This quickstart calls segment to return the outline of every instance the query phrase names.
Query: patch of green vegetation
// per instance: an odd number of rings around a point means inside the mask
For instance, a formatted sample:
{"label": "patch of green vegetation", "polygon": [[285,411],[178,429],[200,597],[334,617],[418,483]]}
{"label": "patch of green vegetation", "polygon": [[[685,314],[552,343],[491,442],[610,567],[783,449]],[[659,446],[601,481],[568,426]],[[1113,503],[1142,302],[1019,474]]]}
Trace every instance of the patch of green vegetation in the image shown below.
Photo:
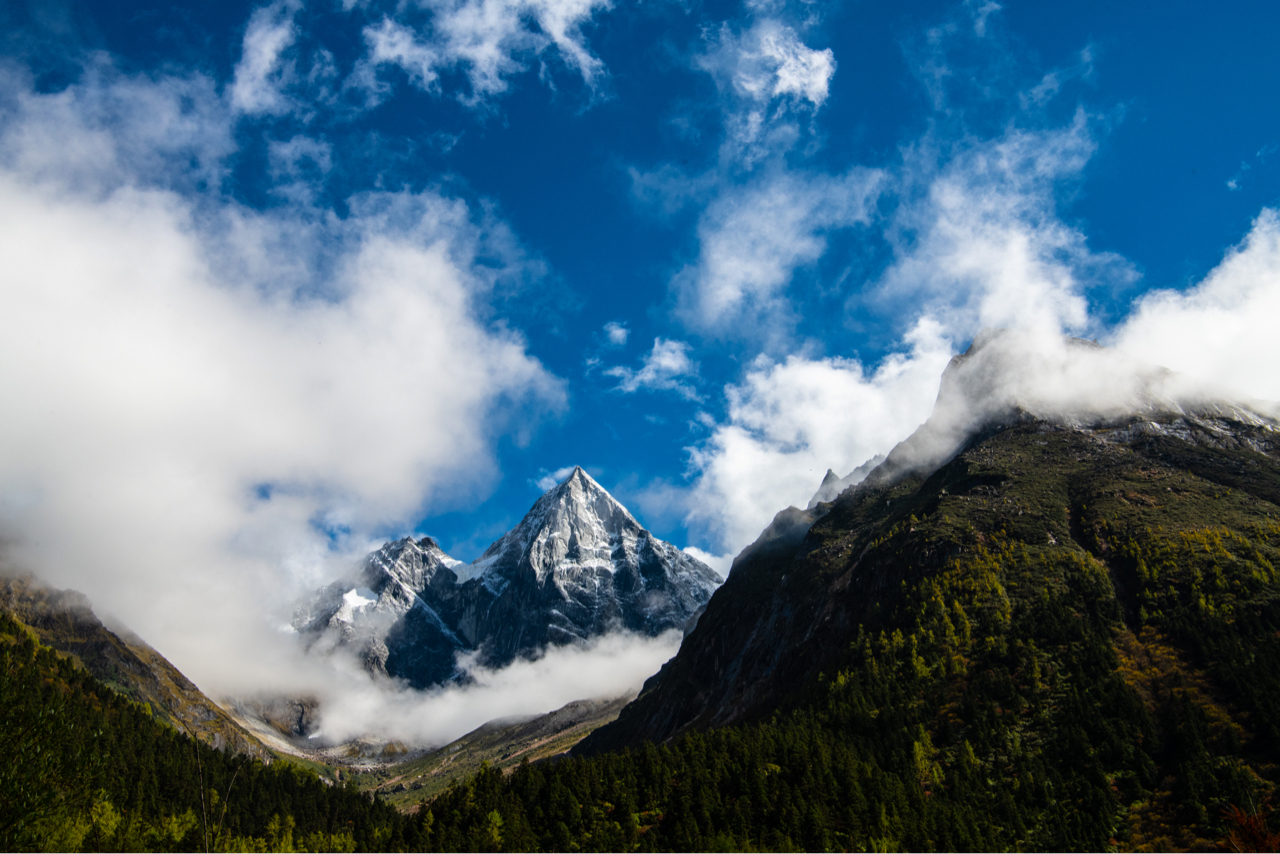
{"label": "patch of green vegetation", "polygon": [[27,627],[0,610],[0,708],[4,708],[4,725],[0,729],[0,846],[5,850],[271,850],[386,850],[417,846],[412,826],[390,807],[376,802],[352,788],[327,786],[313,773],[287,761],[266,765],[255,759],[223,753],[156,722],[148,709],[119,695],[65,657],[38,642]]}
{"label": "patch of green vegetation", "polygon": [[273,756],[275,761],[295,766],[326,781],[335,781],[340,776],[334,766],[304,757],[281,752],[273,751]]}

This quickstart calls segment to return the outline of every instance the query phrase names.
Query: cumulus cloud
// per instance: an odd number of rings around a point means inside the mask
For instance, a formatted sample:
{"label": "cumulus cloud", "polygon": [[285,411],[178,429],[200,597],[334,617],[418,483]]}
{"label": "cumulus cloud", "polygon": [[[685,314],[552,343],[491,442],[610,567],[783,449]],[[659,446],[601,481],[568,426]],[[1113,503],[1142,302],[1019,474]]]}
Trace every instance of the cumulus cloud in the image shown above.
{"label": "cumulus cloud", "polygon": [[691,450],[691,465],[698,473],[688,503],[687,522],[694,533],[729,559],[754,539],[778,511],[789,505],[805,506],[830,467],[843,476],[873,456],[886,453],[928,417],[937,394],[940,375],[952,354],[952,345],[936,322],[922,319],[906,337],[910,349],[887,358],[871,372],[853,358],[810,359],[795,355],[778,362],[762,358],[751,367],[743,381],[727,388],[728,406],[727,418],[714,426],[708,440]]}
{"label": "cumulus cloud", "polygon": [[590,50],[582,30],[597,12],[610,8],[609,0],[433,0],[423,4],[429,15],[429,23],[421,28],[387,17],[363,30],[368,51],[363,86],[377,87],[376,80],[368,77],[368,70],[383,65],[398,65],[414,84],[429,91],[438,91],[440,73],[458,68],[465,74],[471,90],[458,96],[466,103],[481,104],[507,90],[509,77],[526,69],[528,61],[554,48],[557,56],[594,92],[606,74],[603,64]]}
{"label": "cumulus cloud", "polygon": [[1202,282],[1185,291],[1158,290],[1146,293],[1113,337],[1117,346],[1129,353],[1203,379],[1213,381],[1265,399],[1280,400],[1280,337],[1275,334],[1275,319],[1280,316],[1280,216],[1275,209],[1264,209],[1254,222],[1249,233]]}
{"label": "cumulus cloud", "polygon": [[923,305],[935,316],[944,316],[957,334],[970,336],[983,327],[1024,326],[1051,332],[1084,332],[1090,323],[1087,296],[1089,287],[1127,283],[1136,276],[1130,264],[1116,255],[1091,251],[1083,232],[1060,219],[1057,200],[1061,184],[1077,179],[1095,148],[1084,113],[1080,111],[1068,126],[1043,130],[1010,129],[997,139],[961,144],[947,160],[935,166],[928,141],[907,161],[902,186],[908,201],[901,206],[890,234],[898,257],[879,282],[880,295],[900,304]]}
{"label": "cumulus cloud", "polygon": [[[37,94],[29,75],[11,65],[0,66],[0,86],[5,93],[3,139],[0,161],[8,170],[34,180],[49,180],[77,187],[88,194],[104,194],[143,175],[176,190],[191,190],[201,186],[218,188],[229,173],[226,162],[236,149],[232,116],[224,100],[218,96],[215,83],[204,75],[166,76],[155,80],[121,75],[106,61],[97,57],[84,68],[80,84],[55,93]],[[109,127],[128,126],[128,134],[112,134]]]}
{"label": "cumulus cloud", "polygon": [[[524,277],[526,262],[503,233],[460,201],[429,192],[369,193],[353,197],[345,220],[295,205],[261,214],[210,191],[181,195],[169,187],[190,185],[174,163],[188,163],[187,122],[219,113],[215,107],[185,104],[174,92],[210,92],[196,81],[111,79],[101,73],[60,94],[20,89],[0,120],[0,290],[0,388],[8,414],[0,425],[0,527],[10,545],[6,559],[59,585],[74,587],[160,648],[199,683],[216,690],[253,689],[297,670],[294,646],[271,631],[300,589],[337,574],[383,530],[484,495],[496,476],[492,445],[502,435],[522,436],[542,413],[564,407],[563,384],[527,353],[523,339],[486,319],[495,276]],[[217,172],[212,156],[194,167]]]}
{"label": "cumulus cloud", "polygon": [[606,375],[617,377],[619,381],[616,389],[625,393],[633,393],[642,389],[653,391],[662,390],[674,391],[688,399],[697,399],[697,393],[691,381],[697,376],[698,366],[689,356],[690,345],[685,342],[664,339],[655,337],[653,348],[644,358],[642,366],[638,371],[622,366],[616,366],[605,371]]}

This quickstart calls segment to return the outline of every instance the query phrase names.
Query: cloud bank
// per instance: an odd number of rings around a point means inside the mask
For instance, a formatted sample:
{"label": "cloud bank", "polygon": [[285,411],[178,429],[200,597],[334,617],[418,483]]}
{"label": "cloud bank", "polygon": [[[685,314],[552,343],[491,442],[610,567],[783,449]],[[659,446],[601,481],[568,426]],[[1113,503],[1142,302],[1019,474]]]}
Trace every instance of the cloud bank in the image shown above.
{"label": "cloud bank", "polygon": [[564,385],[529,354],[520,336],[491,321],[490,296],[501,279],[521,279],[537,267],[497,224],[463,202],[434,192],[370,192],[352,196],[344,219],[300,204],[254,212],[212,190],[181,193],[194,171],[216,177],[228,146],[230,109],[201,78],[133,79],[102,68],[62,94],[40,94],[11,77],[0,132],[0,273],[0,388],[8,415],[0,425],[0,525],[9,545],[5,559],[58,585],[75,587],[158,647],[198,683],[219,692],[270,684],[294,667],[292,643],[272,632],[299,589],[331,576],[383,530],[483,495],[496,479],[493,445],[503,435],[520,441],[544,414],[565,407]]}
{"label": "cloud bank", "polygon": [[1275,335],[1275,319],[1280,316],[1280,212],[1265,208],[1254,222],[1250,232],[1203,281],[1184,291],[1160,290],[1149,292],[1138,300],[1133,312],[1111,338],[1124,351],[1141,355],[1155,363],[1265,399],[1280,400],[1280,336]]}
{"label": "cloud bank", "polygon": [[654,673],[679,649],[681,634],[673,630],[655,638],[620,633],[603,636],[586,646],[554,647],[536,661],[518,661],[498,671],[471,666],[467,669],[475,683],[464,688],[452,687],[422,692],[385,685],[371,691],[368,676],[353,662],[339,680],[328,682],[321,697],[319,732],[326,740],[339,743],[358,737],[397,739],[419,744],[444,744],[470,731],[481,723],[498,718],[549,712],[582,698],[615,697],[637,693],[644,680]]}

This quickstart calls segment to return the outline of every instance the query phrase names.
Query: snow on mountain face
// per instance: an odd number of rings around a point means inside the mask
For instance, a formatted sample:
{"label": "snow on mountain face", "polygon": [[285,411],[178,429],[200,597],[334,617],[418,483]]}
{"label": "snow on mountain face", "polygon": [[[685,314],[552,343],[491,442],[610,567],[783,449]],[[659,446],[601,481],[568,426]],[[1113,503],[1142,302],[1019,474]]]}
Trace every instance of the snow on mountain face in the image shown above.
{"label": "snow on mountain face", "polygon": [[619,628],[652,636],[685,625],[715,590],[721,580],[709,567],[653,536],[580,467],[563,482],[542,496],[518,525],[494,543],[470,566],[451,559],[429,537],[417,542],[407,538],[387,545],[367,557],[357,576],[329,585],[297,609],[293,625],[313,649],[353,648],[371,670],[402,678],[419,688],[463,677],[456,667],[457,652],[476,651],[478,663],[493,667],[505,665],[517,657],[532,657],[549,645],[581,642]]}

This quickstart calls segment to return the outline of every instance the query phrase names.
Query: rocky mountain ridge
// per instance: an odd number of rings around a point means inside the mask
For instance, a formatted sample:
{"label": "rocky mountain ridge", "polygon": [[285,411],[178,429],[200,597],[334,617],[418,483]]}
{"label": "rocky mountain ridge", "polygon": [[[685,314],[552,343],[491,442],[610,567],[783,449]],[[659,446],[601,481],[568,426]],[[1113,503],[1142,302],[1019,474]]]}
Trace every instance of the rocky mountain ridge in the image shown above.
{"label": "rocky mountain ridge", "polygon": [[[1232,489],[1248,506],[1248,525],[1280,519],[1280,429],[1269,406],[1216,393],[1161,368],[1118,363],[1114,355],[1090,342],[1068,341],[1050,352],[1034,351],[1039,373],[1023,370],[1029,358],[1006,335],[979,341],[947,369],[933,416],[860,481],[831,501],[782,511],[756,542],[743,551],[678,654],[654,676],[616,722],[595,732],[577,750],[588,753],[669,738],[690,730],[741,723],[772,712],[837,668],[860,631],[876,631],[912,586],[955,565],[992,538],[1017,540],[1060,560],[1086,559],[1107,566],[1115,551],[1110,538],[1095,533],[1114,523],[1105,510],[1119,504],[1114,517],[1132,519],[1129,537],[1148,527],[1174,531],[1225,522],[1216,496]],[[1142,607],[1118,574],[1116,594],[1125,613],[1135,618]],[[1039,390],[1026,381],[1032,376],[1059,386]],[[1090,391],[1105,376],[1106,386]]]}

